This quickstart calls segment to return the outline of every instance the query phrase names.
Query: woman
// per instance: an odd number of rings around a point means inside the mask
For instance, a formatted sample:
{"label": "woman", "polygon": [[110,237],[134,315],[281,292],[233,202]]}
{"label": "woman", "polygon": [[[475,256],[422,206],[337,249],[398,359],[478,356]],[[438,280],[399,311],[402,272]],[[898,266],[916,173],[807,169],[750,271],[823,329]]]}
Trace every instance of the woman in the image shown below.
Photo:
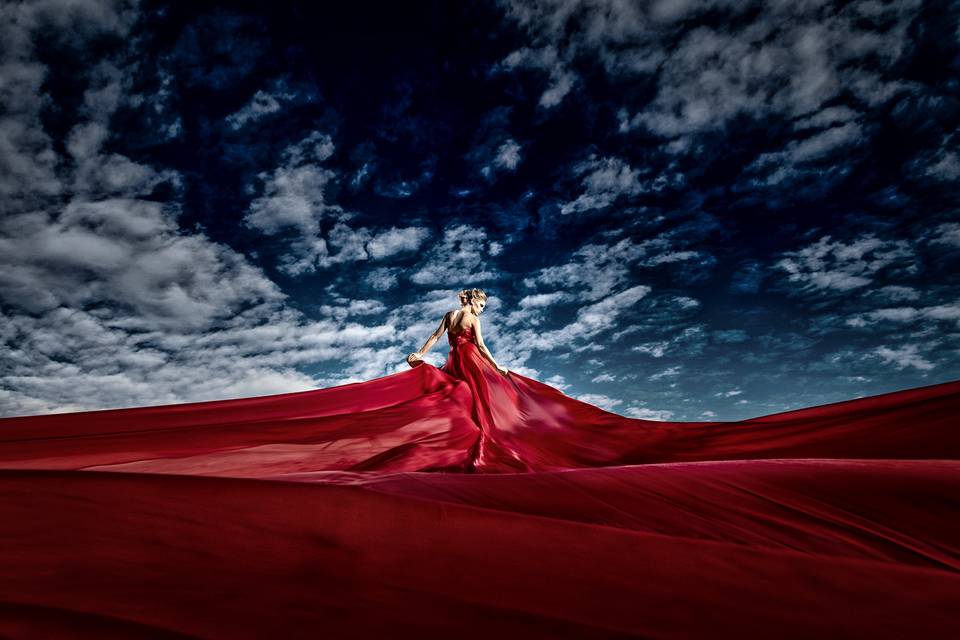
{"label": "woman", "polygon": [[[463,375],[457,375],[464,373],[463,367],[476,365],[479,359],[469,357],[478,354],[488,361],[496,370],[505,375],[509,370],[496,362],[483,340],[479,316],[485,308],[487,297],[483,289],[463,289],[458,293],[461,306],[460,311],[449,311],[443,317],[437,329],[419,350],[410,354],[406,361],[412,366],[422,365],[422,358],[440,338],[445,331],[449,332],[449,340],[451,347],[451,357],[445,370],[455,376],[465,379]],[[454,354],[464,356],[454,359]],[[463,345],[462,349],[457,348]]]}
{"label": "woman", "polygon": [[470,413],[480,430],[479,437],[470,451],[466,469],[472,471],[483,467],[494,453],[498,459],[511,460],[507,468],[517,470],[528,469],[517,452],[508,446],[497,446],[489,439],[498,426],[512,424],[517,420],[520,401],[515,383],[507,379],[508,369],[498,364],[484,342],[479,317],[486,305],[487,294],[479,288],[461,290],[458,295],[461,306],[460,310],[446,312],[438,327],[419,350],[408,355],[407,361],[412,368],[423,364],[422,358],[446,331],[450,348],[448,360],[439,370],[465,383],[469,387],[473,401]]}
{"label": "woman", "polygon": [[[429,470],[464,471],[471,473],[495,473],[568,468],[569,464],[591,466],[601,462],[620,462],[626,439],[629,451],[658,450],[656,443],[663,435],[658,429],[640,430],[636,428],[641,421],[620,416],[568,396],[554,387],[508,370],[496,362],[483,340],[479,316],[485,308],[487,296],[483,290],[474,288],[459,291],[460,309],[445,313],[438,327],[419,350],[408,354],[407,361],[411,367],[431,366],[422,361],[423,356],[446,331],[450,346],[448,361],[438,369],[420,372],[429,375],[439,370],[443,383],[453,391],[448,397],[455,397],[477,431],[475,438],[464,459],[453,465],[429,468]],[[438,408],[433,415],[440,416],[446,411]]]}

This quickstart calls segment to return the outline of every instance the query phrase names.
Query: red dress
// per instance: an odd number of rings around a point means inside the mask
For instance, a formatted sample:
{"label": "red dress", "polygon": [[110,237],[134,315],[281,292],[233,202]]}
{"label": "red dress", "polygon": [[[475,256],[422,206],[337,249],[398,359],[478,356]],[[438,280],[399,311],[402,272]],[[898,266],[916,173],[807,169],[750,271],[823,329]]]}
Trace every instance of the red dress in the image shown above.
{"label": "red dress", "polygon": [[477,441],[471,449],[464,469],[473,472],[495,469],[525,471],[530,469],[519,451],[511,446],[510,439],[503,437],[510,431],[522,426],[520,407],[522,392],[513,374],[503,375],[482,355],[476,343],[473,329],[469,327],[456,333],[447,331],[450,351],[447,361],[439,370],[467,384],[472,401],[470,413],[479,430]]}
{"label": "red dress", "polygon": [[733,422],[662,422],[628,418],[600,409],[517,372],[502,375],[479,353],[471,330],[449,335],[450,357],[441,368],[426,363],[372,380],[304,392],[207,402],[0,419],[0,637],[87,638],[436,637],[645,637],[960,638],[960,502],[960,381]]}

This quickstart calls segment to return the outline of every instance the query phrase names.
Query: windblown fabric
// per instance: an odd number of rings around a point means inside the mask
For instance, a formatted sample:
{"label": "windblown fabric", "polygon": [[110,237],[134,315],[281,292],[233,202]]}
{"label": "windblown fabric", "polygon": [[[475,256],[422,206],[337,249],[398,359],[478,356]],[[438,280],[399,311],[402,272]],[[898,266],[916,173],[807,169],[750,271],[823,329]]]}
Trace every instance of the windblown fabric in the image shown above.
{"label": "windblown fabric", "polygon": [[664,422],[625,418],[567,396],[553,387],[515,373],[502,375],[483,359],[469,330],[450,335],[450,357],[441,369],[427,364],[374,380],[305,392],[210,402],[0,419],[0,638],[155,638],[586,637],[960,638],[960,381],[733,422]]}

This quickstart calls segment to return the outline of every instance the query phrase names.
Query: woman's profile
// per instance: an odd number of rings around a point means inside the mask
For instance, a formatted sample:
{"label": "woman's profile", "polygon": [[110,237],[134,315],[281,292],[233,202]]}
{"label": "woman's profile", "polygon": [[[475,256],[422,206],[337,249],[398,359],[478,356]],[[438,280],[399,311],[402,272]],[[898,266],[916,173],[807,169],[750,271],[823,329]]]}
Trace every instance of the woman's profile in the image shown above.
{"label": "woman's profile", "polygon": [[487,295],[482,289],[475,288],[461,290],[458,295],[461,306],[459,310],[453,310],[444,314],[437,328],[420,349],[407,355],[407,362],[412,366],[417,366],[423,363],[423,357],[442,336],[444,332],[448,333],[449,341],[451,348],[449,361],[440,369],[457,377],[468,379],[458,373],[465,373],[464,368],[472,366],[484,366],[481,357],[502,374],[506,375],[509,369],[498,364],[484,342],[482,334],[482,329],[479,317],[483,312],[486,305]]}

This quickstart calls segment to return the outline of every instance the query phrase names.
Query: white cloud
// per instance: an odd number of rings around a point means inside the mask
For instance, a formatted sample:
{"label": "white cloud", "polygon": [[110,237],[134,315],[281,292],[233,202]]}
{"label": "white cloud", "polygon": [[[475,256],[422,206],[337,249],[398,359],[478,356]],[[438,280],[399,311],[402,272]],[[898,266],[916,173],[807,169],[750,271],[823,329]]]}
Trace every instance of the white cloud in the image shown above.
{"label": "white cloud", "polygon": [[716,397],[720,397],[727,398],[739,395],[743,393],[743,391],[739,389],[735,389],[722,392],[718,392],[712,395]]}
{"label": "white cloud", "polygon": [[960,223],[954,222],[949,222],[938,225],[934,231],[929,236],[929,242],[932,244],[942,244],[954,247],[960,247]]}
{"label": "white cloud", "polygon": [[[524,31],[528,41],[505,61],[507,66],[533,66],[547,71],[552,85],[541,97],[541,104],[557,105],[580,80],[574,69],[605,69],[613,86],[654,85],[655,95],[637,104],[617,104],[620,132],[641,128],[664,139],[661,149],[669,154],[698,154],[700,135],[741,131],[746,120],[762,127],[771,120],[792,120],[797,131],[831,126],[839,129],[857,116],[852,109],[836,103],[843,97],[875,110],[902,93],[918,91],[920,85],[896,79],[905,56],[914,49],[911,31],[924,4],[919,0],[889,3],[867,1],[846,3],[709,0],[699,2],[668,0],[646,3],[605,0],[546,2],[500,0],[509,19]],[[776,171],[776,157],[768,156],[769,175],[758,178],[757,186],[780,183],[811,171],[803,167]],[[934,174],[953,175],[955,155],[930,163]],[[847,168],[837,165],[832,180],[842,178]],[[785,150],[802,156],[807,150],[800,146]],[[710,14],[709,27],[697,20],[704,13]]]}
{"label": "white cloud", "polygon": [[378,300],[352,299],[346,299],[339,305],[321,305],[319,310],[322,315],[332,317],[338,320],[342,320],[350,316],[380,314],[386,312],[386,306],[382,301]]}
{"label": "white cloud", "polygon": [[237,130],[268,115],[281,111],[281,102],[285,102],[295,98],[296,94],[282,89],[282,82],[276,91],[258,90],[247,104],[239,110],[227,117],[226,122],[232,129]]}
{"label": "white cloud", "polygon": [[919,346],[915,344],[910,344],[895,348],[883,346],[877,348],[872,351],[886,363],[895,365],[899,369],[910,367],[923,371],[931,370],[936,366],[919,353]]}
{"label": "white cloud", "polygon": [[[812,3],[797,5],[766,3],[753,19],[739,22],[735,30],[725,32],[703,26],[689,31],[669,52],[659,71],[657,97],[631,119],[630,126],[642,126],[661,136],[671,137],[724,128],[737,116],[745,115],[756,118],[772,115],[807,118],[800,125],[821,125],[838,122],[849,114],[836,110],[827,112],[824,106],[846,88],[873,107],[908,87],[902,83],[884,81],[862,62],[871,57],[874,68],[893,68],[909,45],[909,26],[921,3],[909,2],[883,8],[883,21],[857,15],[863,3],[834,8]],[[670,41],[660,32],[656,46],[666,47]],[[746,11],[752,2],[737,8]],[[698,8],[704,11],[709,2]]]}
{"label": "white cloud", "polygon": [[499,146],[496,156],[494,160],[494,165],[500,168],[512,171],[516,169],[521,159],[521,147],[514,139],[508,139]]}
{"label": "white cloud", "polygon": [[673,366],[654,374],[648,377],[648,381],[657,381],[666,378],[676,377],[681,374],[682,368],[681,366]]}
{"label": "white cloud", "polygon": [[[114,112],[121,106],[158,105],[156,96],[130,95],[137,53],[122,47],[74,79],[84,90],[82,103],[59,114],[67,133],[56,145],[39,118],[51,99],[43,92],[47,69],[33,58],[32,41],[38,36],[81,51],[89,37],[109,33],[123,40],[137,15],[115,2],[40,2],[0,5],[0,31],[6,46],[0,54],[0,102],[0,202],[6,214],[0,218],[0,398],[0,411],[7,415],[161,404],[315,389],[317,382],[297,369],[329,362],[346,374],[368,378],[403,369],[404,319],[374,300],[319,299],[327,319],[312,321],[286,305],[286,295],[244,256],[200,232],[179,227],[177,200],[157,201],[152,189],[165,180],[178,187],[178,175],[105,151]],[[273,187],[264,197],[286,195],[316,204],[321,181],[308,169],[334,151],[329,138],[317,133],[287,149],[281,169],[264,177]],[[408,231],[394,229],[369,235],[380,255],[410,248],[414,241]],[[261,227],[278,230],[287,220],[268,216],[268,206],[262,201]],[[297,229],[314,229],[306,213],[293,221]],[[359,324],[354,317],[377,318],[374,325]],[[345,245],[356,235],[340,228]]]}
{"label": "white cloud", "polygon": [[635,169],[621,159],[614,157],[600,158],[594,154],[574,167],[574,175],[583,175],[584,192],[574,200],[561,205],[560,210],[563,215],[607,207],[614,203],[618,198],[635,196],[655,189],[653,182],[640,180],[640,176],[646,174],[647,170]]}
{"label": "white cloud", "polygon": [[591,382],[593,383],[612,382],[617,380],[616,376],[607,373],[603,373],[598,375],[591,379]]}
{"label": "white cloud", "polygon": [[337,205],[326,202],[326,189],[336,176],[335,171],[315,165],[331,157],[335,148],[329,135],[315,130],[300,141],[289,146],[284,152],[284,162],[271,173],[262,173],[258,176],[264,183],[262,194],[253,200],[243,220],[247,225],[268,234],[275,234],[288,227],[295,227],[306,237],[315,236],[319,233],[321,221],[327,213],[339,213],[343,210]]}
{"label": "white cloud", "polygon": [[903,240],[882,240],[869,233],[847,243],[840,240],[833,241],[830,235],[821,237],[818,241],[799,250],[786,252],[773,266],[786,272],[788,281],[797,285],[799,291],[807,293],[824,290],[847,291],[863,287],[873,282],[873,278],[882,270],[890,268],[899,268],[906,273],[916,272],[915,255],[909,243]]}
{"label": "white cloud", "polygon": [[477,286],[473,283],[481,283],[497,279],[500,275],[486,262],[490,244],[486,231],[482,228],[459,223],[452,223],[444,229],[442,239],[428,250],[419,264],[414,267],[409,279],[416,284],[465,288]]}
{"label": "white cloud", "polygon": [[632,406],[627,408],[624,414],[629,417],[646,420],[657,421],[668,421],[672,419],[675,414],[671,411],[667,410],[659,410],[636,406]]}
{"label": "white cloud", "polygon": [[554,374],[556,375],[551,376],[544,381],[548,384],[558,389],[563,390],[569,389],[571,386],[570,384],[565,382],[565,377],[559,374]]}
{"label": "white cloud", "polygon": [[256,301],[276,301],[283,296],[276,287],[237,253],[198,234],[180,235],[175,218],[158,203],[125,199],[114,199],[95,202],[74,201],[57,217],[42,213],[26,214],[0,219],[0,260],[5,266],[0,272],[0,296],[12,305],[36,313],[64,306],[80,308],[97,301],[130,308],[145,320],[174,327],[204,326],[217,317],[234,313],[240,305]]}
{"label": "white cloud", "polygon": [[[0,204],[5,212],[25,211],[41,207],[52,197],[64,193],[65,188],[57,174],[59,158],[41,117],[52,104],[43,87],[50,71],[35,57],[35,44],[41,40],[46,45],[55,44],[59,46],[59,55],[71,55],[86,48],[88,39],[105,35],[121,39],[126,37],[139,15],[135,6],[123,3],[101,2],[67,2],[60,0],[39,0],[32,3],[0,3],[0,42],[4,43],[0,56],[0,185]],[[110,93],[100,94],[91,86],[92,91],[85,94],[86,108],[92,112]]]}
{"label": "white cloud", "polygon": [[794,122],[793,127],[797,130],[804,130],[812,128],[821,128],[835,125],[858,119],[859,113],[845,106],[833,106],[826,107],[809,116],[800,119]]}
{"label": "white cloud", "polygon": [[[822,174],[824,170],[811,167],[810,163],[816,162],[836,152],[848,153],[864,141],[864,132],[861,126],[854,122],[847,122],[811,135],[803,139],[792,140],[780,151],[761,154],[745,171],[749,174],[762,174],[753,180],[751,184],[767,186],[780,185],[785,182],[805,175],[809,172]],[[836,172],[846,171],[846,165],[834,165],[830,170]]]}
{"label": "white cloud", "polygon": [[[576,250],[568,262],[543,268],[526,277],[523,282],[526,287],[539,289],[544,287],[561,286],[565,292],[579,300],[593,300],[606,296],[618,286],[629,281],[631,267],[635,265],[652,266],[665,262],[671,262],[674,258],[660,259],[674,253],[673,244],[674,239],[664,234],[638,243],[631,238],[625,238],[614,243],[588,242]],[[685,259],[693,256],[685,255],[675,259]]]}
{"label": "white cloud", "polygon": [[379,291],[386,291],[395,288],[398,284],[398,278],[401,270],[395,267],[379,267],[370,271],[367,275],[366,282]]}
{"label": "white cloud", "polygon": [[602,394],[595,394],[590,393],[577,396],[576,399],[588,403],[611,412],[617,406],[623,403],[623,400],[612,398]]}
{"label": "white cloud", "polygon": [[631,347],[631,350],[646,354],[656,358],[661,358],[668,354],[695,355],[701,353],[707,338],[707,332],[704,325],[687,326],[682,330],[672,335],[669,339],[644,343]]}
{"label": "white cloud", "polygon": [[924,182],[955,183],[960,181],[960,155],[956,150],[958,137],[955,132],[942,139],[939,148],[928,149],[918,154],[907,166],[909,173]]}
{"label": "white cloud", "polygon": [[960,302],[956,302],[920,307],[892,307],[877,309],[849,317],[846,321],[847,326],[864,327],[882,321],[899,322],[897,323],[914,322],[921,319],[932,320],[943,320],[957,322],[960,327]]}
{"label": "white cloud", "polygon": [[570,295],[561,291],[546,293],[528,295],[522,298],[518,304],[521,308],[544,308],[558,303],[565,300],[570,299]]}
{"label": "white cloud", "polygon": [[416,251],[430,235],[429,229],[422,227],[411,227],[401,228],[393,227],[377,233],[367,244],[367,251],[372,259],[382,259],[406,251]]}
{"label": "white cloud", "polygon": [[651,288],[645,285],[638,285],[610,295],[596,302],[582,306],[578,310],[575,320],[557,329],[551,330],[544,330],[523,328],[518,330],[513,340],[516,349],[520,351],[570,349],[580,342],[588,340],[603,331],[615,326],[618,318],[628,312],[629,308],[649,293]]}
{"label": "white cloud", "polygon": [[922,296],[915,288],[911,287],[896,285],[889,285],[870,292],[871,297],[877,297],[889,302],[908,301],[918,300]]}
{"label": "white cloud", "polygon": [[546,46],[541,48],[531,48],[525,47],[514,51],[503,60],[502,65],[509,69],[520,67],[540,69],[546,72],[550,81],[550,85],[542,94],[539,101],[540,106],[548,109],[558,105],[574,86],[576,79],[575,75],[568,70],[564,62],[560,59],[557,48],[553,46]]}
{"label": "white cloud", "polygon": [[[295,231],[287,253],[280,256],[280,269],[291,275],[298,275],[344,263],[374,259],[383,259],[399,253],[418,249],[430,234],[427,228],[416,226],[400,228],[395,226],[387,229],[355,228],[346,223],[355,215],[345,211],[338,205],[327,201],[326,191],[337,179],[337,173],[316,164],[329,158],[335,152],[331,136],[316,130],[302,140],[287,147],[283,153],[283,163],[271,173],[261,173],[259,177],[264,183],[262,194],[253,200],[244,219],[246,225],[271,235],[290,229]],[[329,219],[333,225],[324,233],[323,222]],[[385,281],[381,278],[376,286],[383,286]]]}

